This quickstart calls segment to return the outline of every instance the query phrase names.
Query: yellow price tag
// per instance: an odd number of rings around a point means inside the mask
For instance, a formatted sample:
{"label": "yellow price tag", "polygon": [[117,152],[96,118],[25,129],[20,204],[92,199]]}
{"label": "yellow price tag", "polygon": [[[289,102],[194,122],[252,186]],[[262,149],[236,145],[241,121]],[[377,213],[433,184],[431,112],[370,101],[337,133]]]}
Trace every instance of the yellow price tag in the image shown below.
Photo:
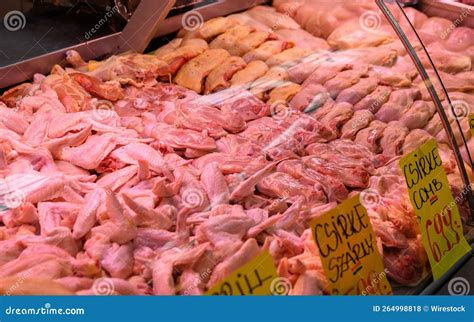
{"label": "yellow price tag", "polygon": [[319,250],[322,263],[328,281],[331,294],[348,295],[364,295],[373,294],[383,295],[392,293],[391,287],[387,279],[382,259],[378,251],[374,232],[366,210],[360,202],[359,194],[345,201],[335,208],[312,221],[311,226],[314,240]]}
{"label": "yellow price tag", "polygon": [[449,187],[448,179],[443,167],[438,151],[435,140],[429,140],[418,149],[400,159],[400,165],[408,187],[410,199],[419,220],[423,244],[428,255],[434,279],[438,279],[454,264],[471,249],[464,237],[459,212]]}
{"label": "yellow price tag", "polygon": [[281,282],[277,274],[275,265],[274,265],[272,257],[267,251],[265,251],[232,273],[230,275],[207,291],[205,295],[272,295],[278,292],[279,283]]}
{"label": "yellow price tag", "polygon": [[474,114],[471,114],[469,117],[469,123],[471,132],[474,137]]}

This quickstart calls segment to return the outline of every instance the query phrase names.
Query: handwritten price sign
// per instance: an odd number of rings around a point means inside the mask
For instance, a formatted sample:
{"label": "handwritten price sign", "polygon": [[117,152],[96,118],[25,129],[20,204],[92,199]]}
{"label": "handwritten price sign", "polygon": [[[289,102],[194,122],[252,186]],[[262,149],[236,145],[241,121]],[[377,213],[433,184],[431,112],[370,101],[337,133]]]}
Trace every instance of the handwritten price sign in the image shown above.
{"label": "handwritten price sign", "polygon": [[323,267],[327,277],[331,293],[344,295],[391,294],[392,291],[384,270],[383,262],[378,252],[374,233],[366,210],[360,203],[359,194],[345,201],[335,208],[312,221],[311,226],[314,240],[319,250]]}
{"label": "handwritten price sign", "polygon": [[205,294],[210,295],[273,295],[272,289],[273,283],[278,277],[272,257],[268,252],[265,251],[232,273],[227,277],[216,285],[215,285]]}
{"label": "handwritten price sign", "polygon": [[464,237],[459,212],[450,190],[447,176],[445,172],[434,140],[430,140],[410,154],[403,157],[400,162],[400,166],[404,174],[408,188],[411,202],[420,221],[423,244],[428,255],[434,278],[438,279],[455,263],[471,249]]}

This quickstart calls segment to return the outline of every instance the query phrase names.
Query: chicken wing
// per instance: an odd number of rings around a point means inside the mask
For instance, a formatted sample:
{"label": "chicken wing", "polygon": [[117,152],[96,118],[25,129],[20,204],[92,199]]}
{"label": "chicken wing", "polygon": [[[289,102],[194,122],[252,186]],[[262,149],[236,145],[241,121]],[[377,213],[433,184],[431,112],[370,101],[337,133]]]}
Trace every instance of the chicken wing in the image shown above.
{"label": "chicken wing", "polygon": [[61,102],[66,108],[66,112],[76,112],[81,111],[87,109],[88,103],[92,96],[78,83],[74,80],[68,75],[64,73],[64,75],[52,74],[44,78],[40,85],[42,90],[51,89],[56,92],[58,97]]}
{"label": "chicken wing", "polygon": [[96,95],[107,100],[116,101],[124,97],[124,91],[119,85],[115,84],[108,84],[103,82],[99,79],[95,77],[88,75],[80,73],[72,73],[68,75],[83,87],[87,91],[92,94]]}

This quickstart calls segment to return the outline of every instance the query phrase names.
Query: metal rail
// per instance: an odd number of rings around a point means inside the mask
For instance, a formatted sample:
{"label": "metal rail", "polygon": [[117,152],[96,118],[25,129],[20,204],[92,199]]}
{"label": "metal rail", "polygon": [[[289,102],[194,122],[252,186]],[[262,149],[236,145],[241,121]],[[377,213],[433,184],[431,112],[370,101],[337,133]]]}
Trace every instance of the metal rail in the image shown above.
{"label": "metal rail", "polygon": [[[471,220],[474,220],[474,198],[472,193],[472,189],[463,160],[450,124],[440,99],[424,67],[420,60],[418,55],[396,19],[386,4],[384,0],[376,0],[376,3],[383,13],[391,25],[403,44],[411,58],[423,80],[426,87],[435,105],[441,121],[447,134],[450,146],[454,152],[456,160],[465,189],[467,189],[467,199],[471,215]],[[454,110],[444,85],[422,41],[413,26],[404,12],[403,9],[398,1],[388,0],[392,3],[395,2],[400,10],[403,12],[404,16],[423,48],[437,77],[445,92],[449,104],[452,110]]]}
{"label": "metal rail", "polygon": [[134,13],[122,32],[120,36],[121,43],[119,47],[119,52],[132,51],[142,53],[146,48],[155,35],[175,3],[177,0],[162,0],[158,1],[154,0],[142,0]]}

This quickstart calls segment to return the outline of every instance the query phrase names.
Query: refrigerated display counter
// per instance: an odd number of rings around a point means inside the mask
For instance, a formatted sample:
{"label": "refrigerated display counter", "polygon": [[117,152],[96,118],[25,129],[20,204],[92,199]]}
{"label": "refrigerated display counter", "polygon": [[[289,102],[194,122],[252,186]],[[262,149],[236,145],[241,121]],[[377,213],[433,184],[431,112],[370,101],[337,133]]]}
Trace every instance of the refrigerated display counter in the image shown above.
{"label": "refrigerated display counter", "polygon": [[[464,263],[471,263],[472,221],[474,217],[473,180],[473,121],[474,85],[471,5],[444,2],[435,6],[429,1],[316,1],[308,0],[250,1],[141,1],[98,1],[87,11],[73,1],[57,2],[31,11],[9,10],[22,13],[25,25],[4,25],[10,42],[1,41],[0,49],[7,57],[0,68],[0,166],[1,170],[0,191],[0,289],[4,294],[187,295],[221,294],[232,295],[415,294],[436,293],[465,270]],[[15,33],[27,40],[38,27],[28,23],[57,21],[50,11],[93,15],[96,24],[64,24],[74,29],[77,37],[64,42],[63,49],[50,37],[43,47],[37,38],[30,49],[43,55],[29,54],[24,41],[14,44]]]}

